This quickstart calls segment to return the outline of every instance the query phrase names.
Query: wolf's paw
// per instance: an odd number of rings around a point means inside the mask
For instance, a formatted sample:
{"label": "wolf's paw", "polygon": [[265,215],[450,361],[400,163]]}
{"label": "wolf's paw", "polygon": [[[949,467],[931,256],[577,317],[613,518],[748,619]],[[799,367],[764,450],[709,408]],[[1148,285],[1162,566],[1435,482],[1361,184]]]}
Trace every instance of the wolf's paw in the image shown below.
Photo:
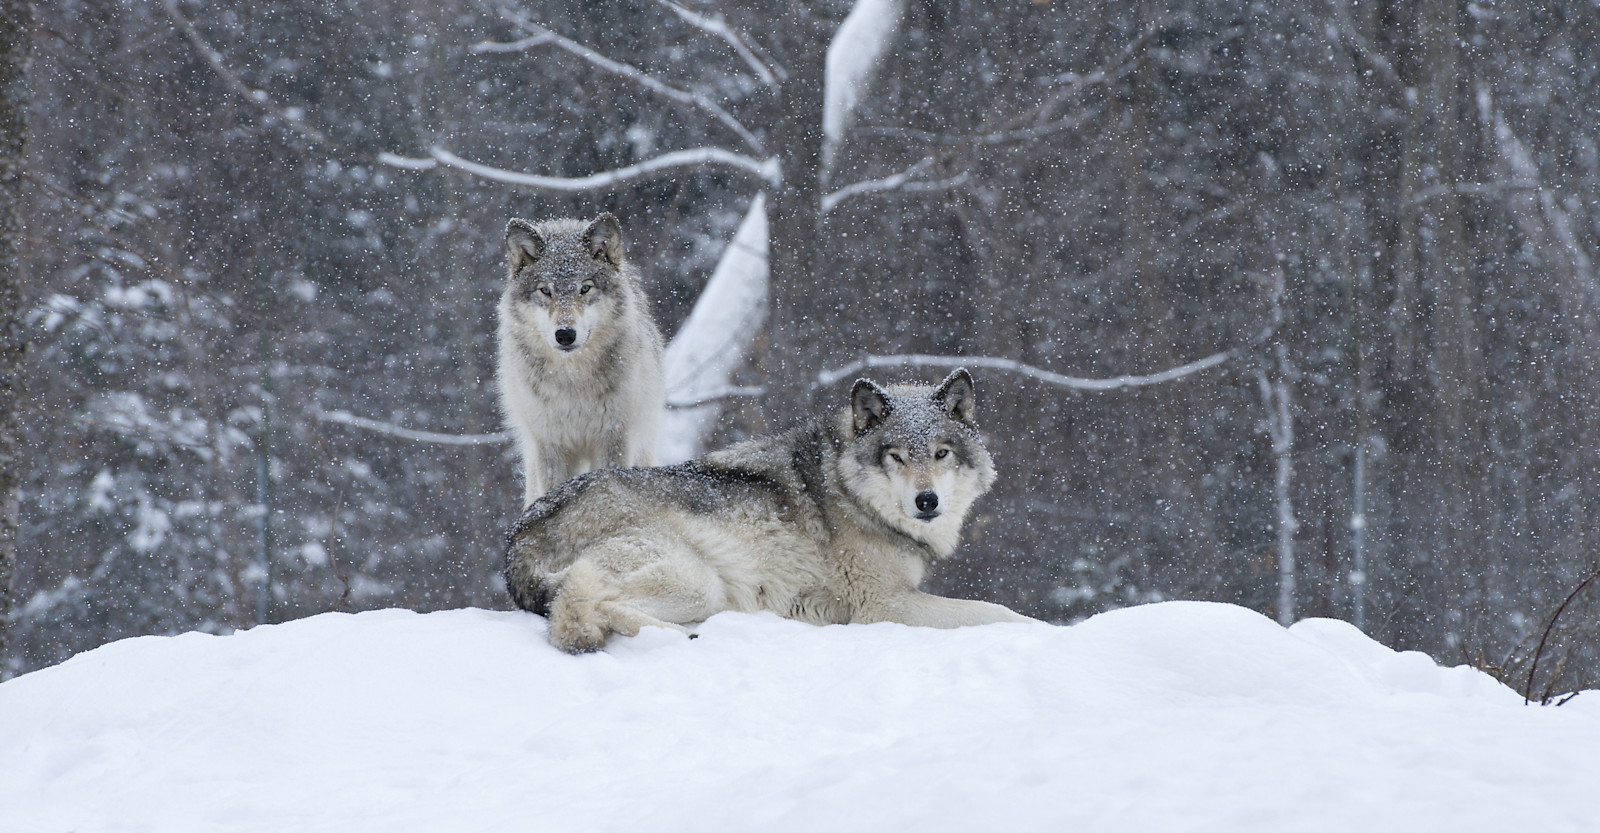
{"label": "wolf's paw", "polygon": [[579,654],[597,651],[604,647],[607,636],[606,630],[594,622],[577,621],[552,621],[550,625],[549,638],[552,645],[558,649],[571,654]]}

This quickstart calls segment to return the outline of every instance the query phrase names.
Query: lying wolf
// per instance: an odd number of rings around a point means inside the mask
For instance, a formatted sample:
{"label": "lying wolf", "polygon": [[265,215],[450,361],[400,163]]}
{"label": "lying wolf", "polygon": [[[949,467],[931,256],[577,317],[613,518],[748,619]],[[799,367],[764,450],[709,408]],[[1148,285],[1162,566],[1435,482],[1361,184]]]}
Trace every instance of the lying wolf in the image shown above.
{"label": "lying wolf", "polygon": [[598,470],[569,481],[531,505],[509,534],[505,570],[507,589],[519,607],[548,617],[551,644],[573,654],[601,649],[611,634],[635,635],[645,624],[683,629],[723,610],[767,611],[815,624],[889,621],[935,628],[1031,620],[997,604],[932,596],[917,589],[930,563],[953,555],[967,511],[996,479],[992,463],[975,430],[973,382],[966,370],[956,370],[940,386],[879,386],[865,379],[855,382],[849,407],[783,434],[742,443],[697,460],[671,467]]}
{"label": "lying wolf", "polygon": [[573,476],[600,467],[652,465],[664,397],[661,365],[662,339],[650,313],[638,272],[624,256],[620,226],[613,215],[603,214],[593,221],[551,220],[536,224],[513,218],[507,226],[508,275],[498,307],[498,386],[507,425],[514,433],[522,459],[525,509],[540,495]]}

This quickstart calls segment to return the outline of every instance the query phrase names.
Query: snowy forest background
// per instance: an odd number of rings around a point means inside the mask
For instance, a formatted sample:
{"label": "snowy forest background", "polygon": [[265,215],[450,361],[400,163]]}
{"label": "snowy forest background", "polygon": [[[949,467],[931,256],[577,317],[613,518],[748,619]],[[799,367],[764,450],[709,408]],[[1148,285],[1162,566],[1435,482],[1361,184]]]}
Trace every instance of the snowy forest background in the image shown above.
{"label": "snowy forest background", "polygon": [[[749,358],[712,389],[715,444],[792,424],[815,408],[838,405],[867,356],[979,357],[980,416],[1002,478],[977,511],[962,551],[928,589],[995,601],[1055,622],[1156,599],[1219,599],[1280,617],[1343,617],[1386,644],[1521,674],[1555,607],[1600,563],[1600,283],[1600,7],[1592,2],[1318,0],[1170,2],[860,0],[878,35],[839,51],[866,67],[842,111],[825,100],[827,50],[853,2],[369,0],[56,0],[36,6],[22,247],[26,360],[19,549],[3,669],[15,675],[125,635],[239,628],[338,608],[508,606],[498,580],[502,535],[519,506],[513,448],[495,435],[493,320],[506,218],[617,213],[668,338],[678,332],[760,194],[769,228],[767,326],[745,317]],[[1595,602],[1581,594],[1553,629],[1541,673],[1560,689],[1600,683]],[[954,365],[941,359],[864,370],[875,378],[937,378]],[[696,148],[652,174],[579,180]]]}

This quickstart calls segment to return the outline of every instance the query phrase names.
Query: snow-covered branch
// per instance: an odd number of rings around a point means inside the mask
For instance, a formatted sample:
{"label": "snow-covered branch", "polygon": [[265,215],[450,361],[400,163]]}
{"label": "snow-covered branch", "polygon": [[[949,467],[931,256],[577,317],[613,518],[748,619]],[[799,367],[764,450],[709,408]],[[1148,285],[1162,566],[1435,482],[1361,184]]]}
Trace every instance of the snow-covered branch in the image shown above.
{"label": "snow-covered branch", "polygon": [[313,414],[320,420],[376,432],[407,440],[452,445],[498,445],[510,442],[513,436],[508,432],[500,432],[491,434],[459,435],[409,429],[389,423],[361,417],[340,410],[328,412],[318,411]]}
{"label": "snow-covered branch", "polygon": [[475,45],[471,51],[478,53],[516,51],[548,43],[582,59],[601,70],[627,79],[658,95],[680,104],[702,110],[730,129],[758,154],[766,154],[762,141],[728,112],[701,93],[677,88],[663,82],[634,66],[617,61],[528,19],[525,15],[512,9],[502,8],[500,13],[522,29],[530,33],[530,37],[511,43],[486,42]]}
{"label": "snow-covered branch", "polygon": [[786,74],[782,67],[770,67],[752,48],[745,37],[728,25],[720,14],[712,17],[695,12],[671,0],[656,0],[657,4],[670,10],[689,25],[720,38],[730,45],[746,64],[767,87],[774,87]]}
{"label": "snow-covered branch", "polygon": [[318,143],[327,143],[326,135],[305,121],[294,108],[287,108],[279,105],[263,90],[249,86],[239,75],[229,68],[222,54],[207,42],[197,28],[180,10],[176,0],[162,0],[162,5],[179,29],[229,88],[254,105],[268,111],[288,124],[293,131],[308,139]]}
{"label": "snow-covered branch", "polygon": [[910,178],[933,166],[933,157],[926,157],[915,165],[880,179],[873,179],[848,185],[822,198],[822,213],[827,214],[836,206],[851,197],[860,197],[866,193],[874,193],[883,190],[903,190],[909,187]]}
{"label": "snow-covered branch", "polygon": [[636,180],[647,179],[680,170],[711,166],[729,169],[756,177],[765,184],[777,185],[781,176],[776,160],[759,160],[719,148],[700,148],[670,152],[633,165],[581,177],[557,177],[525,173],[475,163],[440,148],[433,148],[430,158],[405,157],[389,153],[379,154],[379,161],[390,166],[413,170],[426,170],[441,164],[493,181],[556,193],[579,193],[607,189]]}
{"label": "snow-covered branch", "polygon": [[851,11],[840,25],[829,45],[825,60],[822,163],[825,177],[840,146],[890,49],[899,35],[906,9],[906,0],[856,0]]}
{"label": "snow-covered branch", "polygon": [[1241,348],[1235,348],[1154,374],[1144,375],[1128,375],[1106,378],[1087,378],[1066,376],[1010,359],[992,357],[903,354],[879,356],[869,355],[844,367],[819,373],[815,387],[823,388],[872,368],[909,366],[918,367],[976,367],[1015,373],[1049,384],[1073,389],[1101,391],[1152,385],[1175,380],[1221,364],[1237,356]]}

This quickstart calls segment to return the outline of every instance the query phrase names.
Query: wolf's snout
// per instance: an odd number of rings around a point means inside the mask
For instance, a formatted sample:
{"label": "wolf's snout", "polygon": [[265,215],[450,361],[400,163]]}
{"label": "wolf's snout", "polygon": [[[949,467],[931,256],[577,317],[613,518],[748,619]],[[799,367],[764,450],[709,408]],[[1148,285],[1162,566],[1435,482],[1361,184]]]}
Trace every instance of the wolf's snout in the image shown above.
{"label": "wolf's snout", "polygon": [[575,344],[577,337],[577,332],[574,328],[566,327],[562,327],[557,329],[554,333],[554,338],[557,344],[563,348],[570,348]]}
{"label": "wolf's snout", "polygon": [[939,501],[938,494],[930,490],[925,490],[917,494],[914,501],[916,507],[920,512],[925,514],[934,512],[938,509]]}

